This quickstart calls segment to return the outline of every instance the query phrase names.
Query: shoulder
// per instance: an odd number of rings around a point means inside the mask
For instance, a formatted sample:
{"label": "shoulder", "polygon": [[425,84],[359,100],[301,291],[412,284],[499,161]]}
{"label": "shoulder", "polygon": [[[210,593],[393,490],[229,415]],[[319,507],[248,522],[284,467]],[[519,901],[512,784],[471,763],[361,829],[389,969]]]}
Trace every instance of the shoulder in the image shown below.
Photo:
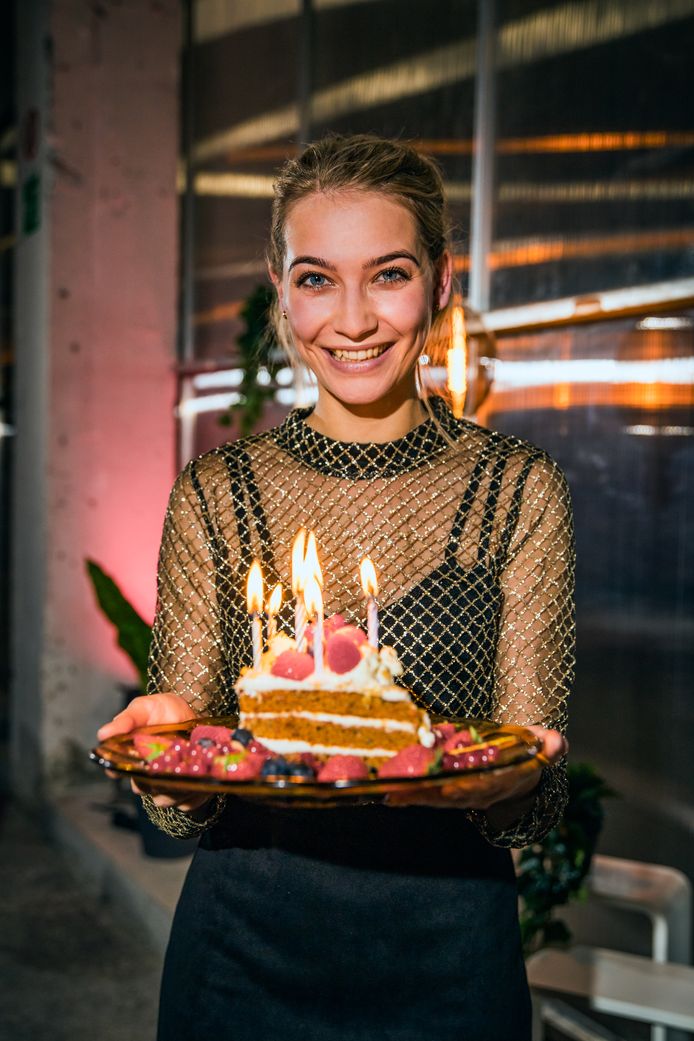
{"label": "shoulder", "polygon": [[501,485],[508,497],[516,499],[518,507],[522,503],[525,509],[542,510],[550,504],[562,507],[567,513],[571,511],[570,493],[566,477],[561,467],[549,453],[531,442],[514,435],[492,430],[468,420],[457,421],[460,452],[468,458],[471,454],[481,462],[488,474],[497,469],[501,476]]}
{"label": "shoulder", "polygon": [[260,447],[273,445],[273,430],[249,436],[225,443],[190,460],[177,476],[172,492],[172,497],[176,495],[192,495],[202,496],[209,501],[215,500],[219,494],[228,495],[234,480],[248,460]]}
{"label": "shoulder", "polygon": [[503,460],[549,478],[564,477],[562,470],[547,451],[530,442],[515,435],[501,432],[480,425],[470,420],[456,420],[458,445],[467,452],[474,448],[476,454],[482,454],[492,465],[497,460]]}

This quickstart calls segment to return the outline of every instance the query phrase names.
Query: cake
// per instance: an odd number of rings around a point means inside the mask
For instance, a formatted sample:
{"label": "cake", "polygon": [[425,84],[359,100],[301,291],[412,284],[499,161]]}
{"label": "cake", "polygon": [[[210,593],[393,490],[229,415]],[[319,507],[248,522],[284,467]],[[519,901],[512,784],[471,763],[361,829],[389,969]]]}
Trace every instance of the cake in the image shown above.
{"label": "cake", "polygon": [[239,727],[249,731],[272,752],[281,755],[311,753],[319,757],[336,756],[359,756],[370,766],[378,766],[415,742],[430,748],[436,740],[427,713],[415,704],[410,693],[396,682],[403,669],[393,649],[387,647],[375,648],[369,644],[363,630],[347,625],[340,615],[325,620],[324,668],[316,672],[311,649],[313,633],[308,631],[308,651],[299,651],[294,640],[284,635],[274,636],[260,661],[260,667],[243,669],[236,686],[240,712]]}

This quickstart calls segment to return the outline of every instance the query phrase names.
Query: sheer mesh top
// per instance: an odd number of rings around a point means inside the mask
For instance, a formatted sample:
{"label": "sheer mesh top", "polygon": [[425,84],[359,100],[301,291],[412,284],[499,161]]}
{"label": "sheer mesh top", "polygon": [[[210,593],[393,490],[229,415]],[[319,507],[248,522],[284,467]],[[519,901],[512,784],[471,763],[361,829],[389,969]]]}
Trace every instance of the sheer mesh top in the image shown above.
{"label": "sheer mesh top", "polygon": [[[366,623],[357,565],[368,553],[378,569],[381,640],[395,648],[405,668],[403,680],[420,704],[439,717],[482,717],[501,722],[542,724],[565,730],[566,703],[573,672],[573,598],[574,552],[570,502],[563,474],[545,453],[520,440],[455,419],[439,398],[433,400],[431,417],[397,441],[373,444],[340,443],[314,431],[305,422],[310,410],[296,410],[275,430],[222,446],[187,465],[174,486],[166,516],[159,563],[158,598],[151,655],[149,692],[172,691],[184,697],[197,713],[221,714],[235,711],[234,683],[242,666],[251,662],[250,626],[245,604],[246,575],[254,558],[261,560],[267,590],[278,580],[289,591],[291,545],[299,526],[315,530],[324,574],[325,614],[340,611],[350,622]],[[555,824],[565,802],[565,771],[562,765],[545,769],[532,811],[514,828],[487,838],[499,845],[527,845]],[[196,825],[176,811],[151,811],[161,825],[177,834],[189,833]],[[294,604],[285,601],[279,627],[291,632]],[[471,815],[485,831],[483,814]]]}

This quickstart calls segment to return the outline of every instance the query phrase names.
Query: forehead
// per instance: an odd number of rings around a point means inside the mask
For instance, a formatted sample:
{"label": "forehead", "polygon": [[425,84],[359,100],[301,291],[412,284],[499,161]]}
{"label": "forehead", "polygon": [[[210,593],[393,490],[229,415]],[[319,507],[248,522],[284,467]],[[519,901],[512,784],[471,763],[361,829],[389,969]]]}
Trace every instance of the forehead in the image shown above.
{"label": "forehead", "polygon": [[403,203],[390,196],[375,192],[345,190],[331,193],[315,192],[294,204],[289,211],[285,226],[286,263],[290,264],[296,256],[307,255],[323,258],[336,264],[360,261],[392,252],[398,249],[408,250],[419,257],[423,252],[418,239],[416,224],[413,214]]}

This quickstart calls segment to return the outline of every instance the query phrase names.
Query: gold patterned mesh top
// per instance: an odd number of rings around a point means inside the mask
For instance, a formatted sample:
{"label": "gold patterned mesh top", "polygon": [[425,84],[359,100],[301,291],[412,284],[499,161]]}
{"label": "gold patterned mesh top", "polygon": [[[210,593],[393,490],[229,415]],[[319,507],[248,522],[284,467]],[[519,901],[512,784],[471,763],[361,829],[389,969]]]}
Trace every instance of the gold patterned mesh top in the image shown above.
{"label": "gold patterned mesh top", "polygon": [[[339,611],[351,622],[364,624],[364,606],[358,573],[359,560],[368,553],[378,568],[381,640],[395,648],[404,666],[403,680],[419,703],[438,716],[467,716],[517,724],[538,723],[564,731],[574,660],[573,584],[574,552],[571,510],[566,481],[547,454],[520,440],[455,419],[440,399],[431,399],[432,416],[397,441],[372,444],[341,443],[315,431],[304,422],[310,410],[296,410],[275,430],[221,446],[189,464],[176,481],[167,511],[159,562],[158,599],[151,652],[149,693],[170,690],[184,697],[198,714],[226,714],[236,710],[234,684],[243,665],[251,664],[250,626],[245,603],[245,580],[254,557],[261,561],[267,590],[278,580],[289,590],[291,545],[299,526],[315,530],[324,574],[325,615]],[[565,765],[545,768],[532,809],[515,827],[492,834],[482,813],[469,814],[496,845],[523,846],[537,839],[555,824],[563,809],[566,795]],[[168,832],[185,836],[210,824],[224,809],[219,797],[207,821],[197,823],[176,810],[147,809]],[[285,601],[279,626],[291,633],[294,604]]]}

